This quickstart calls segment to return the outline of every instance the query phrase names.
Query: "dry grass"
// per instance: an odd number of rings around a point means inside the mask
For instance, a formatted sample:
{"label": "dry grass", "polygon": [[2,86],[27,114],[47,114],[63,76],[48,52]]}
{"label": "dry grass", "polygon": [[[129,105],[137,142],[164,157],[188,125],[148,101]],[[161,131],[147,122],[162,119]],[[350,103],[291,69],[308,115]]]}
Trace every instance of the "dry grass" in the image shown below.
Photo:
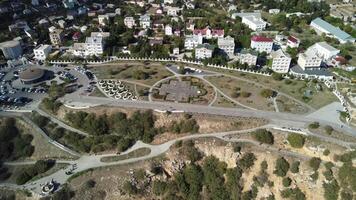
{"label": "dry grass", "polygon": [[[161,63],[152,63],[132,62],[118,62],[120,63],[115,63],[99,65],[97,66],[93,65],[88,68],[93,71],[99,79],[118,79],[125,80],[136,81],[143,84],[152,85],[158,81],[169,76],[174,75],[166,69]],[[140,70],[149,74],[149,77],[145,80],[137,80],[132,77],[133,71]]]}
{"label": "dry grass", "polygon": [[[227,77],[220,76],[218,77],[207,77],[206,79],[208,80],[223,92],[227,95],[234,98],[237,101],[247,106],[262,110],[274,111],[274,107],[272,102],[265,98],[260,95],[261,92],[264,88],[260,86],[254,85],[253,83],[249,83],[244,81],[242,81]],[[233,97],[233,93],[237,93],[239,92],[246,92],[250,93],[250,97],[242,97],[241,95],[237,97]],[[235,89],[240,89],[238,90]]]}

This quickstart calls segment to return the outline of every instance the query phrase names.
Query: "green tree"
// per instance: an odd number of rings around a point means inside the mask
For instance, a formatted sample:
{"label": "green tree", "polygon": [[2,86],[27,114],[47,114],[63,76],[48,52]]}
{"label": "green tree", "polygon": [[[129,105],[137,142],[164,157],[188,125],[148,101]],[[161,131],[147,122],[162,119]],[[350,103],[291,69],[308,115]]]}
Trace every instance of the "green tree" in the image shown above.
{"label": "green tree", "polygon": [[288,171],[290,166],[288,162],[285,158],[281,157],[277,159],[275,168],[274,173],[275,174],[278,176],[283,177],[287,174]]}
{"label": "green tree", "polygon": [[256,130],[253,134],[253,136],[257,141],[268,144],[273,144],[274,142],[274,138],[273,134],[269,131],[268,131],[265,129],[260,129]]}
{"label": "green tree", "polygon": [[284,177],[282,182],[284,187],[289,187],[291,184],[292,180],[288,177]]}
{"label": "green tree", "polygon": [[291,166],[290,171],[293,173],[299,173],[299,168],[300,162],[298,161],[296,161],[292,163]]}
{"label": "green tree", "polygon": [[321,161],[321,159],[317,157],[314,157],[310,159],[309,162],[309,166],[315,171],[317,171],[319,169]]}
{"label": "green tree", "polygon": [[275,92],[273,90],[269,89],[263,89],[260,93],[261,96],[265,98],[268,98],[273,97]]}
{"label": "green tree", "polygon": [[305,141],[305,137],[299,134],[293,133],[289,134],[288,135],[287,140],[292,147],[297,148],[302,148],[304,145]]}

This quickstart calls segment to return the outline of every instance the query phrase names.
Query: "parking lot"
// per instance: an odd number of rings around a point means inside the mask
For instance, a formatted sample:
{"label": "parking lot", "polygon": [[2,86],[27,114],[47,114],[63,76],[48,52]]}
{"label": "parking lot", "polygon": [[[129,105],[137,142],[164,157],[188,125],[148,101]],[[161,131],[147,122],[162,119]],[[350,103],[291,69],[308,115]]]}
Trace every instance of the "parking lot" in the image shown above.
{"label": "parking lot", "polygon": [[[54,81],[58,84],[65,83],[70,83],[77,86],[75,92],[82,95],[89,95],[94,89],[96,83],[94,75],[90,71],[86,70],[82,67],[76,66],[63,66],[56,65],[49,67],[43,65],[39,66],[25,65],[12,66],[14,67],[2,66],[0,69],[0,109],[6,110],[31,109],[40,103],[43,98],[47,96],[47,91],[52,82]],[[27,68],[34,67],[45,70],[51,74],[45,80],[31,84],[24,84],[19,78],[19,74]]]}

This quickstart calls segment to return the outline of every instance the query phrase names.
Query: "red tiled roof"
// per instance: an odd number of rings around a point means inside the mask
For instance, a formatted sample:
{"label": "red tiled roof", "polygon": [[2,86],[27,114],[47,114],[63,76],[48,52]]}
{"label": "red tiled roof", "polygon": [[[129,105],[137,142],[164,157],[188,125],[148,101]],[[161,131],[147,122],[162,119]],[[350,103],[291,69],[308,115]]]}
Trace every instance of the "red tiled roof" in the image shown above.
{"label": "red tiled roof", "polygon": [[253,41],[258,42],[273,42],[273,40],[269,38],[262,36],[254,36],[250,39]]}
{"label": "red tiled roof", "polygon": [[288,41],[295,43],[298,43],[300,41],[298,39],[292,36],[289,36],[288,39]]}
{"label": "red tiled roof", "polygon": [[79,38],[81,34],[79,33],[81,32],[75,32],[72,37],[72,38],[77,39]]}

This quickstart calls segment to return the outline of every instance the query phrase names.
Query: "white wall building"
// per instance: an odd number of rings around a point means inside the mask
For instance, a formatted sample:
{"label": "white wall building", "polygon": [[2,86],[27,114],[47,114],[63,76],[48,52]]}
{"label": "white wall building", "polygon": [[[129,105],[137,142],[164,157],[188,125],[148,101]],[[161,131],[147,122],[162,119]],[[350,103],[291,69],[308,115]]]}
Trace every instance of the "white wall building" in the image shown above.
{"label": "white wall building", "polygon": [[191,50],[198,46],[199,45],[203,43],[203,37],[199,35],[186,35],[185,39],[185,43],[184,45],[187,50]]}
{"label": "white wall building", "polygon": [[46,60],[47,56],[48,56],[52,49],[52,46],[50,45],[44,45],[42,44],[38,46],[33,50],[34,54],[34,58],[37,60],[43,61]]}
{"label": "white wall building", "polygon": [[251,39],[251,48],[256,50],[257,51],[261,53],[262,52],[271,53],[273,46],[273,41],[272,39],[261,36],[253,36]]}
{"label": "white wall building", "polygon": [[150,16],[146,14],[141,16],[140,17],[140,26],[145,29],[149,28],[151,27],[151,23]]}
{"label": "white wall building", "polygon": [[280,49],[271,53],[272,61],[272,70],[278,73],[288,73],[291,61],[291,57],[286,53],[285,53]]}
{"label": "white wall building", "polygon": [[308,48],[314,49],[316,52],[317,56],[321,58],[326,61],[331,59],[333,57],[340,53],[340,50],[337,49],[331,46],[325,42],[320,42],[315,44]]}
{"label": "white wall building", "polygon": [[85,43],[85,54],[86,56],[99,55],[103,54],[104,48],[103,38],[101,37],[87,37]]}
{"label": "white wall building", "polygon": [[313,69],[319,69],[322,61],[322,59],[317,56],[317,52],[313,49],[309,48],[306,52],[299,54],[299,56],[297,62],[300,67],[304,70]]}
{"label": "white wall building", "polygon": [[136,26],[135,19],[132,17],[126,17],[125,16],[124,21],[125,26],[131,29],[132,28],[135,26]]}
{"label": "white wall building", "polygon": [[265,29],[267,25],[267,22],[264,21],[261,16],[261,13],[237,13],[236,16],[238,16],[242,18],[242,23],[243,23],[249,27],[251,29],[255,31],[261,31]]}
{"label": "white wall building", "polygon": [[165,28],[165,35],[170,36],[174,35],[173,34],[173,31],[171,26],[170,25],[166,25]]}
{"label": "white wall building", "polygon": [[164,4],[173,4],[174,2],[174,0],[164,0]]}
{"label": "white wall building", "polygon": [[214,48],[215,47],[207,43],[204,44],[201,44],[196,47],[195,52],[195,58],[198,59],[202,59],[211,58],[213,54]]}
{"label": "white wall building", "polygon": [[254,51],[250,50],[247,50],[243,49],[238,55],[238,59],[241,64],[245,64],[245,63],[249,66],[256,66],[257,61],[258,57],[258,53]]}
{"label": "white wall building", "polygon": [[223,50],[226,54],[230,56],[234,54],[235,49],[235,45],[234,38],[230,37],[232,36],[228,36],[224,38],[218,38],[218,47]]}
{"label": "white wall building", "polygon": [[298,48],[300,44],[300,40],[297,38],[293,36],[289,36],[287,40],[287,46],[291,48]]}
{"label": "white wall building", "polygon": [[353,43],[355,42],[355,38],[354,38],[350,35],[347,33],[343,31],[338,27],[336,27],[323,20],[320,18],[316,18],[311,22],[310,26],[316,31],[318,35],[322,35],[320,34],[324,33],[329,37],[336,38],[341,43],[345,43],[349,42]]}
{"label": "white wall building", "polygon": [[176,7],[168,7],[167,10],[167,15],[170,16],[178,16],[179,12],[180,12],[180,8]]}

